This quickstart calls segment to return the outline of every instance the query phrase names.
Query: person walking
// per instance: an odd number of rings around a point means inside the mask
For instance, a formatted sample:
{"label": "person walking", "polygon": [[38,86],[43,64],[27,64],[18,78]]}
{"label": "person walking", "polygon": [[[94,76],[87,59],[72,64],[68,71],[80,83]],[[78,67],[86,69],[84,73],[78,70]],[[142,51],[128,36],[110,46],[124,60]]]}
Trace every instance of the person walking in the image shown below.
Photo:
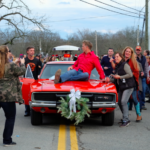
{"label": "person walking", "polygon": [[111,48],[109,48],[108,53],[108,55],[103,57],[101,61],[101,65],[103,68],[105,75],[108,76],[111,74],[112,74],[113,70],[112,66],[111,65],[110,59],[114,59],[113,54],[114,56],[114,50]]}
{"label": "person walking", "polygon": [[[142,119],[141,113],[140,110],[140,102],[138,100],[137,95],[137,91],[139,91],[139,84],[140,68],[138,63],[136,59],[136,54],[134,52],[133,48],[128,46],[126,47],[125,48],[122,53],[124,57],[126,62],[127,62],[131,69],[133,74],[134,79],[136,83],[136,88],[135,86],[134,90],[132,94],[132,97],[134,104],[137,116],[136,122],[140,122]],[[129,107],[130,107],[130,103],[132,106],[132,103],[131,103],[128,102]],[[140,86],[142,86],[141,84]]]}
{"label": "person walking", "polygon": [[[40,63],[38,59],[34,57],[35,50],[34,47],[29,47],[26,49],[27,55],[27,57],[25,59],[25,68],[26,66],[26,69],[29,64],[34,78],[36,81],[38,78],[39,73],[41,69]],[[25,116],[24,114],[25,117],[30,116],[30,106],[29,105],[25,105]]]}
{"label": "person walking", "polygon": [[86,40],[85,39],[82,43],[82,47],[83,53],[79,55],[77,61],[75,61],[74,65],[69,67],[67,72],[61,75],[61,71],[59,68],[55,74],[55,78],[54,82],[55,84],[64,82],[69,81],[87,81],[90,77],[91,71],[96,67],[97,70],[100,76],[100,80],[101,79],[105,78],[104,72],[99,62],[99,58],[95,55],[93,51],[91,51],[92,47],[92,43]]}
{"label": "person walking", "polygon": [[146,86],[146,81],[148,73],[148,64],[146,60],[145,56],[142,55],[142,48],[139,46],[136,47],[137,60],[140,64],[141,63],[143,70],[143,72],[141,72],[142,82],[142,90],[144,91],[140,92],[139,91],[140,105],[140,109],[143,110],[141,109],[146,110],[148,109],[145,107],[145,98],[146,88],[147,84]]}
{"label": "person walking", "polygon": [[[21,85],[18,77],[25,74],[25,69],[26,71],[24,64],[24,59],[16,59],[16,63],[10,62],[9,62],[8,58],[9,53],[8,52],[9,50],[7,46],[5,45],[1,45],[0,48],[0,89],[0,109],[1,107],[4,111],[6,119],[5,125],[3,133],[3,142],[4,146],[9,146],[16,145],[16,143],[12,140],[12,136],[15,122],[16,110],[16,103],[14,102],[18,102],[20,104],[24,103],[23,98],[22,100]],[[21,66],[18,65],[21,64]]]}
{"label": "person walking", "polygon": [[125,63],[125,60],[122,54],[120,53],[116,53],[115,56],[115,61],[116,65],[115,70],[115,75],[111,75],[111,77],[106,77],[105,81],[108,82],[114,82],[119,86],[118,103],[118,104],[123,115],[123,117],[120,123],[121,124],[120,127],[125,127],[129,125],[130,123],[128,110],[128,106],[127,103],[136,85],[135,81],[133,77],[133,74],[130,67],[126,61]]}

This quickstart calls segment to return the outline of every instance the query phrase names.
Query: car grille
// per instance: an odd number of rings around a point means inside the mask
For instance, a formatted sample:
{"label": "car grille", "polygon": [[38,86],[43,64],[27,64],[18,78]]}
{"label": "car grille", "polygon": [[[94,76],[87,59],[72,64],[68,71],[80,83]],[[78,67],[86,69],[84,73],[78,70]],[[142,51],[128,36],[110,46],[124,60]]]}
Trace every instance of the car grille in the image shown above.
{"label": "car grille", "polygon": [[100,102],[105,102],[103,101],[108,102],[112,102],[114,96],[113,95],[101,94],[102,95],[98,94],[95,94],[94,97],[94,101],[97,102],[97,101]]}
{"label": "car grille", "polygon": [[34,100],[39,101],[56,101],[60,100],[60,97],[66,98],[65,97],[70,93],[61,93],[61,96],[59,97],[58,98],[58,93],[34,93]]}
{"label": "car grille", "polygon": [[[32,100],[39,101],[59,101],[60,99],[60,97],[66,98],[67,95],[71,93],[67,92],[61,92],[63,93],[50,92],[52,93],[46,92],[41,93],[43,92],[39,93],[33,93],[33,95]],[[90,102],[112,102],[116,100],[116,98],[114,94],[101,94],[85,93],[81,93],[81,97],[86,98],[88,98]]]}

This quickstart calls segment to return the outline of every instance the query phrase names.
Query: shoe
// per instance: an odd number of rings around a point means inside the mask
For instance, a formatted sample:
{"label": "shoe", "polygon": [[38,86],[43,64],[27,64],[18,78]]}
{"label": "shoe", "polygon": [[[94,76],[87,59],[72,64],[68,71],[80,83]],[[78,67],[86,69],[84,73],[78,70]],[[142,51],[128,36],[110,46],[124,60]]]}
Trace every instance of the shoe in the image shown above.
{"label": "shoe", "polygon": [[[123,119],[120,119],[120,123],[119,121],[118,124],[122,124],[123,123]],[[130,120],[129,121],[130,123]]]}
{"label": "shoe", "polygon": [[144,106],[142,106],[142,110],[146,110],[148,109]]}
{"label": "shoe", "polygon": [[128,122],[121,122],[123,123],[119,126],[122,127],[127,127],[130,123],[130,121],[126,121]]}
{"label": "shoe", "polygon": [[147,100],[149,101],[145,101],[148,103],[150,103],[150,100]]}
{"label": "shoe", "polygon": [[24,117],[26,117],[30,116],[30,114],[25,114]]}
{"label": "shoe", "polygon": [[60,69],[56,71],[55,76],[54,83],[57,84],[60,82],[61,69]]}
{"label": "shoe", "polygon": [[140,122],[142,120],[142,116],[137,115],[137,117],[136,122]]}
{"label": "shoe", "polygon": [[121,122],[118,122],[118,125],[120,125],[124,122],[119,121]]}
{"label": "shoe", "polygon": [[3,144],[3,146],[8,147],[9,146],[13,146],[17,144],[14,142],[9,143],[11,144]]}

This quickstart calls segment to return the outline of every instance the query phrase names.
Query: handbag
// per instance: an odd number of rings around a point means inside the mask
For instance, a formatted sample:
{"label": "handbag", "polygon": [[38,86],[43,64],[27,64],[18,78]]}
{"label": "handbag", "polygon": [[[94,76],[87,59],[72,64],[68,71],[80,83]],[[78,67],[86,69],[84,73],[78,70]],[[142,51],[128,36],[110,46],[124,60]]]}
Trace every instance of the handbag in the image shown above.
{"label": "handbag", "polygon": [[134,78],[132,76],[131,78],[125,79],[119,79],[119,90],[124,91],[124,90],[136,87],[136,83]]}

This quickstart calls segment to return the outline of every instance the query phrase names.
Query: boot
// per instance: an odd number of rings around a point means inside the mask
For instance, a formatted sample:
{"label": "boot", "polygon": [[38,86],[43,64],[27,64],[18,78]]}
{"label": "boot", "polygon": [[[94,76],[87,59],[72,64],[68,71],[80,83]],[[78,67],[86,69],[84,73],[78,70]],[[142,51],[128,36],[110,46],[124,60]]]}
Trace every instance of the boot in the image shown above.
{"label": "boot", "polygon": [[137,116],[136,122],[140,122],[142,119],[141,113],[140,110],[140,103],[138,101],[138,103],[135,107],[136,112]]}

